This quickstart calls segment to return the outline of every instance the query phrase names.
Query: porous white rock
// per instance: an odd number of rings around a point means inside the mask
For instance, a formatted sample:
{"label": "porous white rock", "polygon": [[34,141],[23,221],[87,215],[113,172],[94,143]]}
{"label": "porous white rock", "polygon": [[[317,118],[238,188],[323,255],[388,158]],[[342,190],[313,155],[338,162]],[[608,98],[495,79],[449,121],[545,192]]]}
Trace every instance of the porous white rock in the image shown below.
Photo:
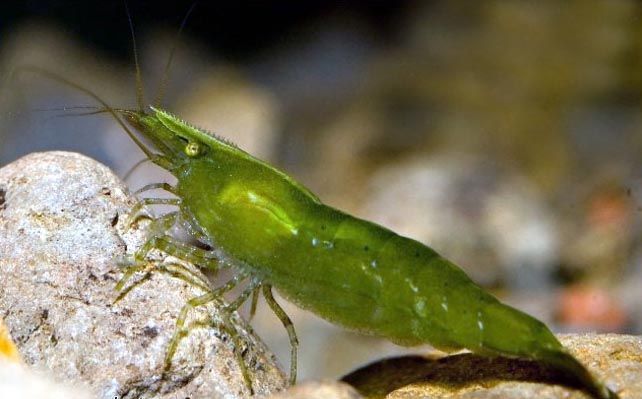
{"label": "porous white rock", "polygon": [[54,399],[90,399],[94,398],[86,387],[71,387],[53,381],[46,376],[39,373],[35,373],[22,364],[13,362],[6,361],[6,359],[0,359],[0,392],[3,398],[20,399],[37,399],[41,398]]}
{"label": "porous white rock", "polygon": [[[134,201],[121,181],[107,168],[83,155],[63,152],[49,152],[28,155],[0,169],[0,311],[26,363],[45,370],[56,378],[66,382],[82,381],[91,387],[99,398],[237,398],[249,396],[227,331],[220,331],[214,323],[194,330],[181,341],[169,371],[164,374],[164,358],[180,310],[187,300],[203,293],[182,280],[157,271],[116,303],[115,285],[122,275],[117,260],[141,245],[147,221],[141,221],[126,232],[124,226]],[[234,327],[244,345],[243,356],[252,376],[254,392],[260,396],[281,390],[286,384],[283,373],[276,365],[273,357],[242,320],[234,316]],[[214,303],[191,311],[188,321],[219,320],[220,315]]]}

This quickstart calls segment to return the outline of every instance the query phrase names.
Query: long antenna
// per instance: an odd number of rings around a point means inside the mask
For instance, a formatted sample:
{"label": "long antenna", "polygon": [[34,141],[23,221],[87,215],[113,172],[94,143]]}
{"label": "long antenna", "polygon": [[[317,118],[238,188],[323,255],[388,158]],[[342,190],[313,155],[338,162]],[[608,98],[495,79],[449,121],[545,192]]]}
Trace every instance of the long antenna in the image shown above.
{"label": "long antenna", "polygon": [[129,24],[131,35],[133,50],[136,74],[136,96],[137,104],[139,112],[144,113],[144,93],[142,80],[138,55],[135,33],[131,14],[126,0],[124,0],[124,4]]}
{"label": "long antenna", "polygon": [[[142,143],[126,125],[118,115],[116,110],[108,105],[105,101],[92,91],[53,72],[34,66],[22,66],[15,69],[12,75],[21,72],[28,72],[35,73],[66,85],[86,94],[101,104],[107,112],[109,112],[128,135],[145,154],[149,158],[156,158],[156,155]],[[118,110],[122,112],[124,110]]]}
{"label": "long antenna", "polygon": [[37,108],[33,108],[32,111],[40,112],[59,111],[77,110],[80,109],[91,109],[96,110],[100,108],[96,106],[84,105],[80,105],[82,106],[67,106],[57,107]]}
{"label": "long antenna", "polygon": [[161,104],[167,84],[169,75],[169,72],[174,55],[179,42],[179,39],[189,17],[192,12],[197,4],[196,0],[191,6],[185,15],[182,21],[176,36],[169,55],[162,77],[159,87],[158,92],[153,103],[155,108],[161,108]]}
{"label": "long antenna", "polygon": [[145,158],[145,159],[140,160],[133,165],[126,173],[122,179],[122,181],[127,182],[127,181],[131,176],[136,169],[140,166],[146,162],[151,162],[153,161],[149,158]]}

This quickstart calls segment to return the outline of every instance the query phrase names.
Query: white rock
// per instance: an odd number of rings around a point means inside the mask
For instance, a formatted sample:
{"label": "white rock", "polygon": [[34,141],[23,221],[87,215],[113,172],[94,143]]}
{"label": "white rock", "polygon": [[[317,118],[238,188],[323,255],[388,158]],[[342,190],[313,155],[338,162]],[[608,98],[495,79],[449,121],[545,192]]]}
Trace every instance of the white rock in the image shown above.
{"label": "white rock", "polygon": [[32,372],[22,365],[18,363],[14,363],[4,360],[0,360],[0,391],[5,398],[18,399],[38,399],[42,398],[53,399],[89,399],[94,397],[88,389],[82,389],[78,387],[72,388],[55,382],[45,376]]}
{"label": "white rock", "polygon": [[[107,168],[88,158],[74,153],[52,152],[31,154],[0,169],[0,311],[26,362],[40,369],[46,369],[58,379],[67,382],[83,381],[93,388],[99,397],[107,399],[141,397],[168,398],[232,398],[249,396],[227,333],[212,327],[194,329],[180,344],[172,363],[172,369],[163,376],[163,364],[169,340],[174,332],[178,313],[187,300],[202,293],[182,280],[160,273],[154,273],[116,304],[114,287],[122,274],[117,266],[117,259],[140,245],[146,223],[137,223],[128,234],[124,232],[126,216],[134,202],[121,182]],[[276,366],[273,357],[240,319],[235,318],[235,327],[247,348],[243,355],[253,377],[255,393],[265,395],[282,389],[286,385],[283,373]],[[219,313],[213,304],[192,311],[187,321],[216,319]]]}

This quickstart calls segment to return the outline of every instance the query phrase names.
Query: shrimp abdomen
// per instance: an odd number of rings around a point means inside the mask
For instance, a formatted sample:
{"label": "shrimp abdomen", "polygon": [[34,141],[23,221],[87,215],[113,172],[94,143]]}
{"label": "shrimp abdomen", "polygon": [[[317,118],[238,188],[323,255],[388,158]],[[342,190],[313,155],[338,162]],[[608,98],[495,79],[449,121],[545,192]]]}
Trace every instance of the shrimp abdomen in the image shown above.
{"label": "shrimp abdomen", "polygon": [[328,320],[355,330],[384,337],[398,343],[409,345],[428,343],[443,349],[467,349],[485,355],[516,357],[542,361],[561,369],[580,379],[598,397],[609,397],[610,392],[590,376],[589,372],[566,351],[547,327],[536,319],[502,303],[479,287],[458,267],[427,246],[375,224],[346,214],[324,205],[279,176],[259,167],[226,165],[227,159],[220,157],[191,163],[180,176],[178,189],[183,199],[183,210],[194,217],[206,234],[265,283],[274,287],[290,300]]}

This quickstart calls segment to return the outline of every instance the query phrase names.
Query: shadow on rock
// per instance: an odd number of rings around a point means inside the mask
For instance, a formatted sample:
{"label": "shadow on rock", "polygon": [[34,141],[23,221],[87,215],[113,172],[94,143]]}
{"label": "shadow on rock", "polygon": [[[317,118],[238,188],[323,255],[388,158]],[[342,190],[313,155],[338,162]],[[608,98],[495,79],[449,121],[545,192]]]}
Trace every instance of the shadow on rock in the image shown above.
{"label": "shadow on rock", "polygon": [[560,385],[571,388],[580,389],[580,384],[551,367],[531,361],[499,357],[490,358],[468,353],[443,357],[406,356],[386,359],[367,365],[343,377],[342,381],[354,386],[361,394],[370,399],[383,398],[390,393],[412,384],[436,388],[443,393],[487,389],[505,381],[538,383]]}

